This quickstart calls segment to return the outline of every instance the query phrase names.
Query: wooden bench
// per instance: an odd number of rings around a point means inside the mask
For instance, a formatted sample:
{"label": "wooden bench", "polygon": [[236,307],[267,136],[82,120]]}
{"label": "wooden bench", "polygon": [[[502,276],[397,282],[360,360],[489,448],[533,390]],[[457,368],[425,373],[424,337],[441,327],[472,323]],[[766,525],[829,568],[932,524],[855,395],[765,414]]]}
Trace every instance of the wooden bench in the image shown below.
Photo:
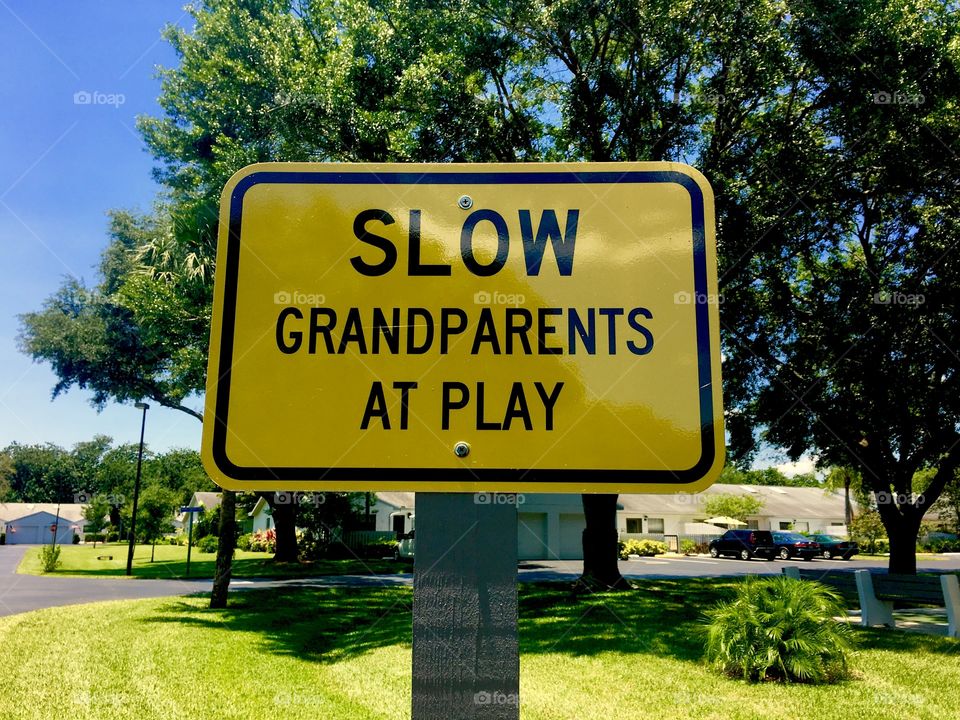
{"label": "wooden bench", "polygon": [[864,569],[849,572],[832,570],[823,571],[796,567],[785,567],[782,572],[789,577],[819,582],[833,589],[848,602],[857,602],[861,610],[861,625],[865,627],[880,625],[895,627],[896,623],[893,615],[894,603],[907,604],[926,604],[946,607],[949,637],[960,638],[960,582],[956,574],[944,574],[937,576],[874,574]]}

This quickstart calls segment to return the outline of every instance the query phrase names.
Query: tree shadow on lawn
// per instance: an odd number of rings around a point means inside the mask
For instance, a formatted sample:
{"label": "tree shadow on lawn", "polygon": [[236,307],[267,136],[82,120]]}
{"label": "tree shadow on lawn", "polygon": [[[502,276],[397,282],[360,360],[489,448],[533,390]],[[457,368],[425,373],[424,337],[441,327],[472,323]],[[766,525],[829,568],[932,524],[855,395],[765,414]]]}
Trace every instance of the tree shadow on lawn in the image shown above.
{"label": "tree shadow on lawn", "polygon": [[[650,653],[699,662],[703,650],[701,636],[694,630],[703,610],[731,593],[734,582],[690,579],[681,581],[665,580],[639,582],[633,592],[600,593],[584,597],[573,596],[568,583],[520,584],[520,651],[524,653],[563,653],[579,656],[608,652]],[[380,588],[337,586],[250,590],[234,594],[226,610],[199,609],[182,601],[171,602],[145,622],[165,622],[258,633],[269,651],[315,662],[334,662],[381,647],[412,644],[412,593],[409,588],[393,587]]]}
{"label": "tree shadow on lawn", "polygon": [[[730,600],[741,578],[689,578],[634,581],[634,591],[573,596],[567,583],[520,584],[519,650],[525,654],[561,653],[576,656],[594,656],[602,653],[649,654],[696,663],[702,663],[704,640],[699,628],[704,612],[721,600]],[[182,601],[170,602],[146,622],[174,623],[258,634],[267,651],[320,663],[332,663],[379,648],[412,643],[411,590],[407,587],[379,587],[329,586],[249,590],[233,594],[226,610],[199,609]],[[960,653],[960,641],[893,630],[865,630],[858,633],[860,648],[903,652]]]}
{"label": "tree shadow on lawn", "polygon": [[245,591],[232,594],[226,610],[201,609],[182,601],[172,602],[162,607],[157,615],[147,618],[144,622],[170,623],[261,634],[263,645],[271,652],[319,663],[336,662],[377,648],[412,643],[411,609],[412,595],[408,588],[396,587],[381,588],[337,586],[333,587],[294,587]]}

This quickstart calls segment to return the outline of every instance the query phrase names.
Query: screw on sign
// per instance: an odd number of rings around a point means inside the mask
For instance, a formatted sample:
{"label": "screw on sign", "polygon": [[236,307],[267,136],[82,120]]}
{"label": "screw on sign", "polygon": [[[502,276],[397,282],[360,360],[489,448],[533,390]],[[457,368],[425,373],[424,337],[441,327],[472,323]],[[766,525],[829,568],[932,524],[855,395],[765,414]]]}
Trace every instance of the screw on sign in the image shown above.
{"label": "screw on sign", "polygon": [[374,165],[281,163],[246,167],[228,181],[222,196],[208,370],[202,453],[207,472],[223,488],[238,491],[417,491],[413,612],[413,720],[453,717],[514,720],[519,716],[519,657],[517,637],[517,503],[482,502],[487,493],[581,493],[694,492],[707,488],[721,472],[725,452],[720,380],[719,303],[690,301],[718,297],[712,190],[703,175],[679,163],[619,163]]}

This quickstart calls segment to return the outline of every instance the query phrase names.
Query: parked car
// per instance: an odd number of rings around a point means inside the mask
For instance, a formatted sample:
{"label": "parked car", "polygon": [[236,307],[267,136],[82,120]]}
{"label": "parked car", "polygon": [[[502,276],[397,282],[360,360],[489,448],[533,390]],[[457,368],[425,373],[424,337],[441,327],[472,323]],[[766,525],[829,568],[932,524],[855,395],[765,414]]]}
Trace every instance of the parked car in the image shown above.
{"label": "parked car", "polygon": [[754,557],[762,557],[768,560],[773,560],[776,551],[771,532],[766,531],[743,529],[730,529],[721,537],[713,539],[709,544],[709,553],[714,558],[724,555],[731,555],[736,556],[743,560],[748,560]]}
{"label": "parked car", "polygon": [[815,535],[811,538],[819,543],[821,550],[821,555],[824,559],[841,558],[848,561],[853,555],[858,554],[859,548],[857,542],[843,540],[829,535]]}
{"label": "parked car", "polygon": [[798,557],[808,561],[821,555],[821,548],[817,541],[797,533],[789,532],[779,532],[775,531],[772,533],[778,557],[784,561],[794,557]]}

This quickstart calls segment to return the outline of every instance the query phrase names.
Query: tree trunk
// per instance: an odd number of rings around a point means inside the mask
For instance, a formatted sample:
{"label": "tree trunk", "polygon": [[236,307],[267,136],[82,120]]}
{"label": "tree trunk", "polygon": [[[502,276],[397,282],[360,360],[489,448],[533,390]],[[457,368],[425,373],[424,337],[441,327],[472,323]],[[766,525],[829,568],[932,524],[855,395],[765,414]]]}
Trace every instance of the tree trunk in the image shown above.
{"label": "tree trunk", "polygon": [[890,551],[888,572],[892,574],[904,574],[915,575],[917,571],[916,546],[919,527],[919,521],[915,521],[911,518],[903,518],[893,527],[887,527],[887,532],[890,544]]}
{"label": "tree trunk", "polygon": [[583,573],[577,582],[578,589],[587,590],[630,589],[630,585],[620,574],[618,564],[618,537],[616,522],[617,495],[607,494],[582,494],[582,500],[586,525],[582,537],[584,561]]}
{"label": "tree trunk", "polygon": [[236,500],[235,493],[224,489],[221,496],[219,536],[216,563],[216,567],[210,603],[211,608],[226,608],[230,580],[232,572],[232,560],[236,539]]}
{"label": "tree trunk", "polygon": [[275,562],[288,562],[293,563],[298,562],[298,553],[296,531],[296,512],[297,506],[293,503],[280,504],[272,502],[270,497],[276,536],[276,549],[274,558]]}
{"label": "tree trunk", "polygon": [[845,523],[848,529],[847,532],[849,532],[849,527],[853,519],[853,514],[850,496],[851,482],[849,470],[844,470],[844,477],[845,509]]}

